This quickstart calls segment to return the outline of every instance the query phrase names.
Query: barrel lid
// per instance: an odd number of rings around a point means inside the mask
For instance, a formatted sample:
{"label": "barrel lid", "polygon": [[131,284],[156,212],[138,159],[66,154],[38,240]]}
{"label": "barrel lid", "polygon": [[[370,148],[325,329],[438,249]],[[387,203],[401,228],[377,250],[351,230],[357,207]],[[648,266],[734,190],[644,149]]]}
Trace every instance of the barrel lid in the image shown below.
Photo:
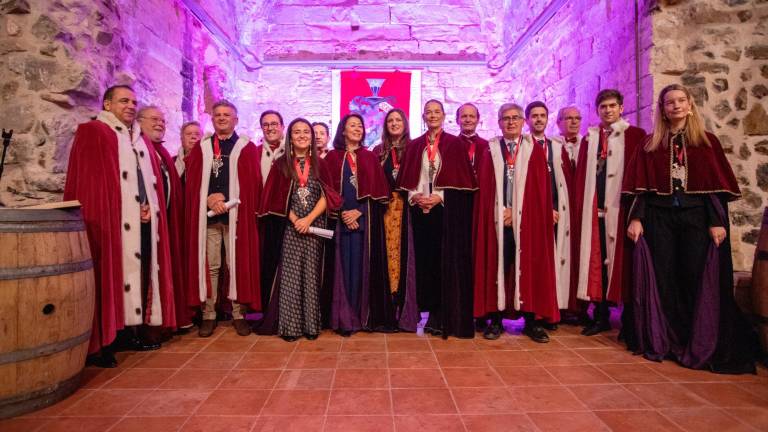
{"label": "barrel lid", "polygon": [[0,223],[7,222],[35,222],[58,221],[81,221],[82,219],[80,208],[58,209],[39,209],[17,208],[0,208]]}

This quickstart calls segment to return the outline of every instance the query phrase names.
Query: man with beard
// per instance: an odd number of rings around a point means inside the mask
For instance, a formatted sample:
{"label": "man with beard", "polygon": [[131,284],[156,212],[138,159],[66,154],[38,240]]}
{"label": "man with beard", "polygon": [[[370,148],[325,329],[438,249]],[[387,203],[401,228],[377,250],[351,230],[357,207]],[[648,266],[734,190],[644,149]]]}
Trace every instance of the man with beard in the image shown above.
{"label": "man with beard", "polygon": [[161,182],[166,199],[164,205],[167,217],[170,240],[171,257],[173,269],[174,294],[176,313],[176,325],[185,333],[192,325],[191,319],[193,315],[187,305],[186,290],[186,282],[184,278],[184,250],[182,246],[183,224],[184,211],[182,183],[172,158],[163,145],[166,128],[165,116],[158,106],[150,105],[142,108],[138,111],[137,118],[143,135],[148,138],[152,145],[150,149],[156,152],[160,166],[162,178]]}

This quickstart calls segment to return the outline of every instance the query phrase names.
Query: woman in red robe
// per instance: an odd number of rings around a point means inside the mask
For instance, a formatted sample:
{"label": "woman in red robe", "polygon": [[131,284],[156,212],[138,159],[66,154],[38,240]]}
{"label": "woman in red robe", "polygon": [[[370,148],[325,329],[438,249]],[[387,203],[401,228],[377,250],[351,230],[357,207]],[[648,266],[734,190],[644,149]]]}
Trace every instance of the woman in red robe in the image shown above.
{"label": "woman in red robe", "polygon": [[654,130],[643,148],[638,148],[625,176],[623,192],[634,196],[627,235],[636,243],[635,268],[645,268],[644,272],[634,271],[635,328],[638,343],[637,351],[652,360],[674,359],[686,367],[724,373],[755,373],[752,351],[753,334],[734,302],[732,287],[732,270],[727,203],[741,197],[738,184],[717,138],[705,130],[688,88],[675,84],[666,87],[659,94]]}
{"label": "woman in red robe", "polygon": [[429,318],[425,327],[427,333],[446,337],[450,335],[465,338],[474,338],[472,272],[466,270],[472,259],[472,218],[474,193],[477,189],[476,180],[464,146],[457,137],[444,131],[445,112],[440,101],[430,100],[424,105],[423,118],[428,128],[427,133],[413,140],[404,155],[397,181],[397,189],[407,192],[413,224],[417,295],[420,309],[429,312]]}

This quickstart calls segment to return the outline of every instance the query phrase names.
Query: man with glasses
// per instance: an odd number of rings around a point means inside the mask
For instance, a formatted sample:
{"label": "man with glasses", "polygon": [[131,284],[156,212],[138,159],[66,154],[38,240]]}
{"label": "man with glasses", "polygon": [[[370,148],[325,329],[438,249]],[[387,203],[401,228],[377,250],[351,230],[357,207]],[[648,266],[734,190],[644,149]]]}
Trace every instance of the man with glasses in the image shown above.
{"label": "man with glasses", "polygon": [[557,125],[561,136],[554,137],[563,143],[566,150],[571,161],[572,167],[575,171],[575,164],[578,154],[579,145],[583,137],[580,133],[582,118],[581,114],[577,107],[573,106],[569,106],[560,109],[557,116]]}
{"label": "man with glasses", "polygon": [[[262,310],[266,310],[280,257],[280,247],[282,243],[283,231],[285,225],[283,217],[270,215],[263,215],[259,219],[261,239],[261,270],[260,278],[261,290]],[[284,125],[282,115],[274,110],[266,110],[260,114],[260,125],[263,135],[262,142],[257,148],[257,153],[260,159],[260,172],[262,181],[264,184],[275,161],[281,156],[285,154],[284,131]]]}
{"label": "man with glasses", "polygon": [[213,135],[205,138],[197,147],[193,148],[186,160],[185,221],[190,304],[201,304],[203,317],[198,333],[200,337],[211,337],[217,324],[216,304],[220,294],[219,283],[227,279],[222,278],[222,248],[226,259],[225,264],[229,270],[228,284],[220,293],[231,301],[233,326],[239,336],[250,335],[250,326],[246,323],[245,315],[248,305],[260,309],[259,260],[259,234],[256,214],[262,188],[262,183],[256,146],[246,136],[239,136],[235,130],[238,120],[237,108],[228,100],[220,100],[214,104],[212,109]]}
{"label": "man with glasses", "polygon": [[184,334],[192,325],[192,313],[187,304],[186,288],[183,277],[183,269],[184,263],[182,242],[184,209],[182,183],[173,160],[168,151],[163,145],[166,128],[165,116],[158,106],[150,105],[139,109],[137,116],[142,134],[152,143],[150,150],[155,152],[159,163],[161,175],[161,183],[165,196],[164,208],[167,216],[173,274],[175,309],[177,326]]}
{"label": "man with glasses", "polygon": [[492,321],[484,333],[485,339],[496,339],[502,334],[502,314],[518,311],[525,319],[524,334],[536,342],[545,343],[550,340],[541,322],[557,322],[559,318],[555,287],[554,250],[554,234],[552,226],[552,196],[547,165],[547,152],[543,147],[534,143],[531,137],[521,133],[524,119],[522,106],[510,103],[501,106],[498,113],[498,123],[503,136],[492,138],[486,150],[477,155],[477,173],[479,188],[476,198],[475,213],[476,234],[475,238],[474,297],[474,317],[487,317]]}

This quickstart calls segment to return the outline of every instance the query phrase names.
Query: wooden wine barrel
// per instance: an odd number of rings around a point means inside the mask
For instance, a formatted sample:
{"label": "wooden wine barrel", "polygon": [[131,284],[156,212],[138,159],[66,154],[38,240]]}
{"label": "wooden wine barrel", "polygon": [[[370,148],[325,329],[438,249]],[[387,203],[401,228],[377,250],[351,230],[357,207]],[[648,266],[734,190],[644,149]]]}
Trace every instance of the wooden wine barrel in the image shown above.
{"label": "wooden wine barrel", "polygon": [[84,224],[79,209],[64,210],[0,209],[0,418],[11,417],[50,405],[66,397],[77,388],[87,353],[93,318],[95,287],[92,261]]}
{"label": "wooden wine barrel", "polygon": [[768,353],[768,206],[764,211],[762,225],[759,234],[758,242],[753,265],[752,273],[751,294],[752,312],[757,323],[760,335],[760,341],[763,351]]}

